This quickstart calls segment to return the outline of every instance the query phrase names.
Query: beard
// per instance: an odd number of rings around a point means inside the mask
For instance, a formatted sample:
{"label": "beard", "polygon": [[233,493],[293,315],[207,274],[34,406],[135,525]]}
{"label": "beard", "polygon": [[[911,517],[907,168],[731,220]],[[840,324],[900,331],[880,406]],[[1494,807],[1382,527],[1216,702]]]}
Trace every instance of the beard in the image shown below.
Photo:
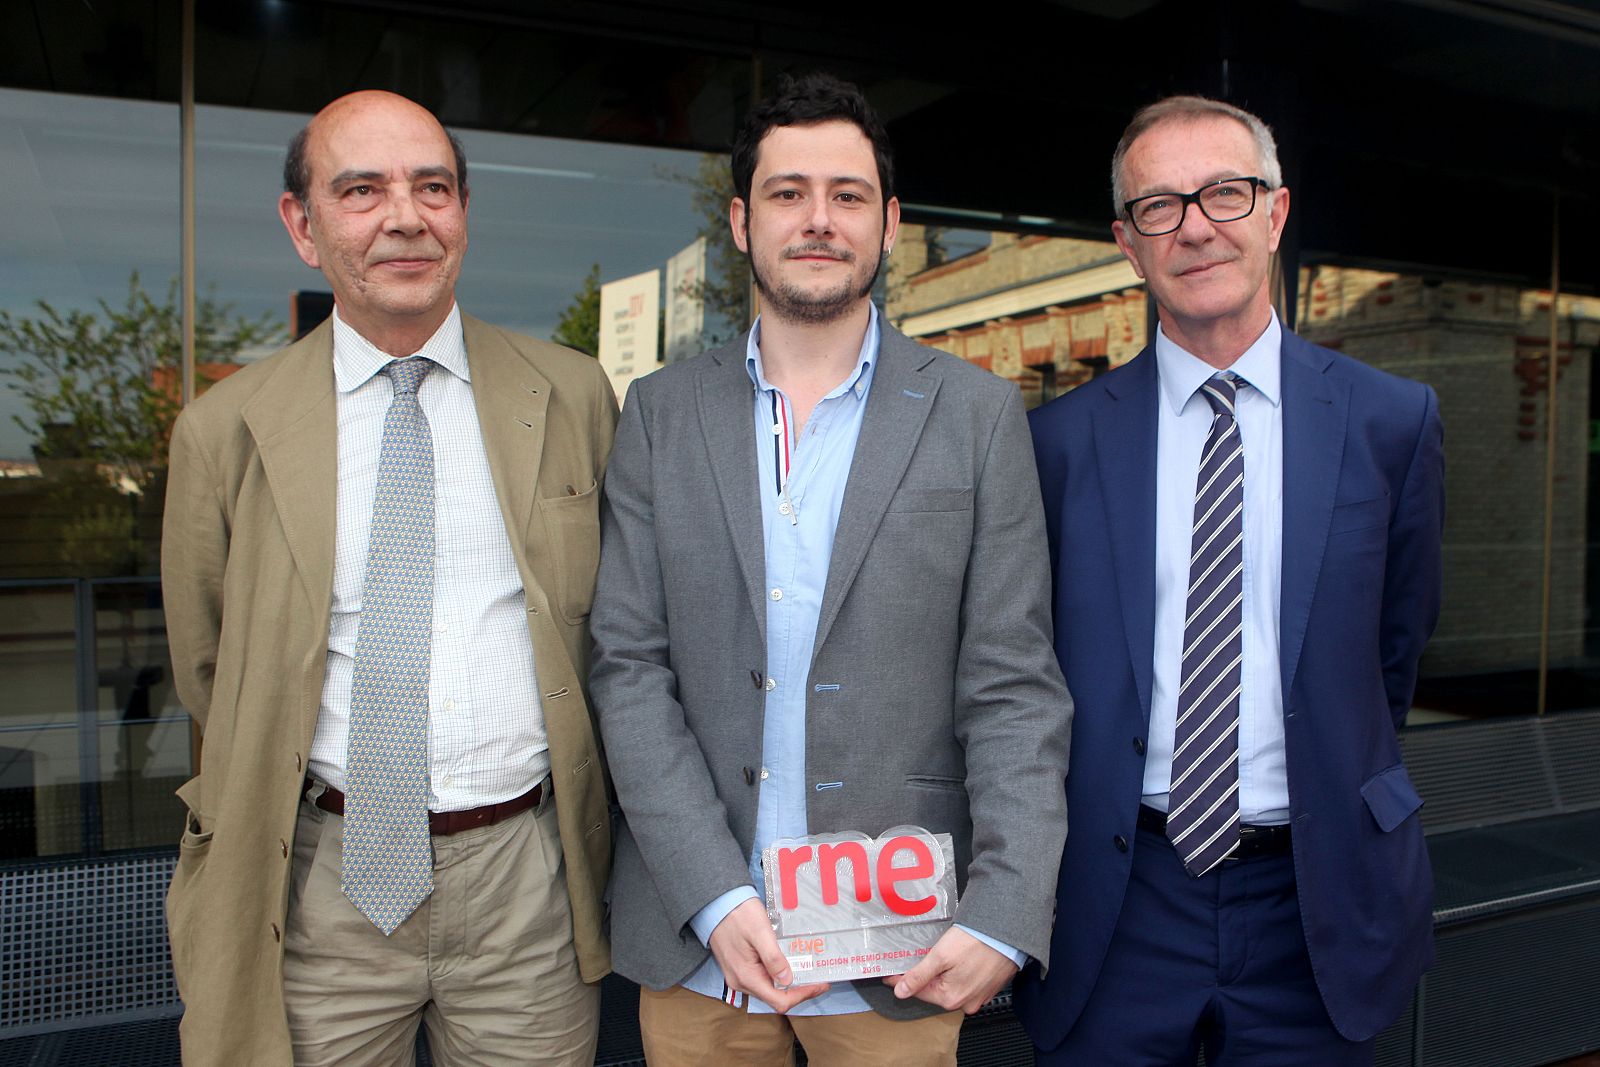
{"label": "beard", "polygon": [[[863,281],[857,273],[831,288],[822,290],[806,289],[788,282],[775,282],[765,277],[753,253],[747,256],[755,285],[762,298],[763,313],[770,313],[776,318],[807,325],[821,325],[835,321],[851,312],[861,300],[869,297],[887,256],[886,252],[878,257],[870,274]],[[857,260],[854,254],[818,240],[782,249],[780,260],[810,254],[822,254],[835,257],[853,266]]]}

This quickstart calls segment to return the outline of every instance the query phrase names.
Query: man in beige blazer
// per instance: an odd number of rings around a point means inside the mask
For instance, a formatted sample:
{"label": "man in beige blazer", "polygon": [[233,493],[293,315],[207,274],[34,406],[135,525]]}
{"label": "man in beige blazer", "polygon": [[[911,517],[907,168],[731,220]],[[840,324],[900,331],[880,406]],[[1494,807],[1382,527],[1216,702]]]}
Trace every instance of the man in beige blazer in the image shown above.
{"label": "man in beige blazer", "polygon": [[[167,905],[174,963],[186,1010],[181,1033],[186,1064],[409,1064],[418,1021],[425,1018],[434,1062],[592,1063],[598,1015],[597,981],[610,969],[600,898],[611,853],[605,775],[585,694],[589,613],[598,556],[598,486],[617,418],[613,392],[595,360],[476,321],[457,310],[453,292],[467,242],[467,170],[460,146],[425,109],[390,93],[358,92],[329,104],[291,144],[280,211],[299,256],[329,279],[336,316],[290,347],[221,382],[186,410],[173,431],[163,556],[166,613],[178,691],[204,733],[200,773],[179,791],[190,812]],[[427,511],[422,547],[408,559],[429,597],[393,592],[406,564],[392,554],[395,485],[404,485],[403,522]],[[405,607],[415,685],[405,691],[384,646],[397,602]],[[397,471],[390,448],[403,439],[425,466]],[[396,874],[416,892],[394,893]]]}

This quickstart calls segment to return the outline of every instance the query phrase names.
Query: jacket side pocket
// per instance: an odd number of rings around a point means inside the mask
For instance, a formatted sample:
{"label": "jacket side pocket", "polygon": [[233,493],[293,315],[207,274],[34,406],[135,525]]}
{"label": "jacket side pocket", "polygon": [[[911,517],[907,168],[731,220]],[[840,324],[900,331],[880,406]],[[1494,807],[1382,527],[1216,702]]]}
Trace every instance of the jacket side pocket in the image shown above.
{"label": "jacket side pocket", "polygon": [[1421,807],[1424,802],[1414,787],[1403,764],[1396,764],[1373,775],[1361,788],[1362,795],[1378,827],[1386,833],[1391,832]]}

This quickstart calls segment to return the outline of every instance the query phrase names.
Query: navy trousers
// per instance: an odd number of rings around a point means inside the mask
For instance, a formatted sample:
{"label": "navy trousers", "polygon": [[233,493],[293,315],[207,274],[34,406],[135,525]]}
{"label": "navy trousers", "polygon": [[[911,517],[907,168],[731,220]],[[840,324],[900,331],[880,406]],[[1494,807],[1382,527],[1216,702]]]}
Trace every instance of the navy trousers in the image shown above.
{"label": "navy trousers", "polygon": [[1188,875],[1166,837],[1140,829],[1127,894],[1098,982],[1079,1020],[1058,1049],[1036,1053],[1038,1067],[1191,1067],[1203,1046],[1208,1067],[1359,1067],[1372,1063],[1374,1043],[1345,1041],[1333,1028],[1315,984],[1301,926],[1292,856],[1286,854],[1225,861],[1199,880]]}

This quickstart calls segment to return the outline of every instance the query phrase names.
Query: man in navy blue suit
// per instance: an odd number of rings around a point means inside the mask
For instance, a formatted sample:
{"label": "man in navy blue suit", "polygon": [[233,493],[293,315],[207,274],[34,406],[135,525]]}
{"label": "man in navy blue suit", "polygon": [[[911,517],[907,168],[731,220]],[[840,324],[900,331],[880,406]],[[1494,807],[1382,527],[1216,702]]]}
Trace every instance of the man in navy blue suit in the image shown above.
{"label": "man in navy blue suit", "polygon": [[1055,648],[1077,706],[1067,783],[1069,822],[1048,975],[1029,970],[1017,981],[1017,1009],[1044,1065],[1192,1065],[1201,1046],[1211,1067],[1370,1064],[1374,1037],[1403,1010],[1431,955],[1431,874],[1417,813],[1421,803],[1403,767],[1395,733],[1409,711],[1420,655],[1439,614],[1443,501],[1441,429],[1434,392],[1304,341],[1280,326],[1269,299],[1269,266],[1290,209],[1271,132],[1255,115],[1204,97],[1172,97],[1142,109],[1124,133],[1113,160],[1114,236],[1155,300],[1161,324],[1153,343],[1128,364],[1031,415],[1054,567]]}

